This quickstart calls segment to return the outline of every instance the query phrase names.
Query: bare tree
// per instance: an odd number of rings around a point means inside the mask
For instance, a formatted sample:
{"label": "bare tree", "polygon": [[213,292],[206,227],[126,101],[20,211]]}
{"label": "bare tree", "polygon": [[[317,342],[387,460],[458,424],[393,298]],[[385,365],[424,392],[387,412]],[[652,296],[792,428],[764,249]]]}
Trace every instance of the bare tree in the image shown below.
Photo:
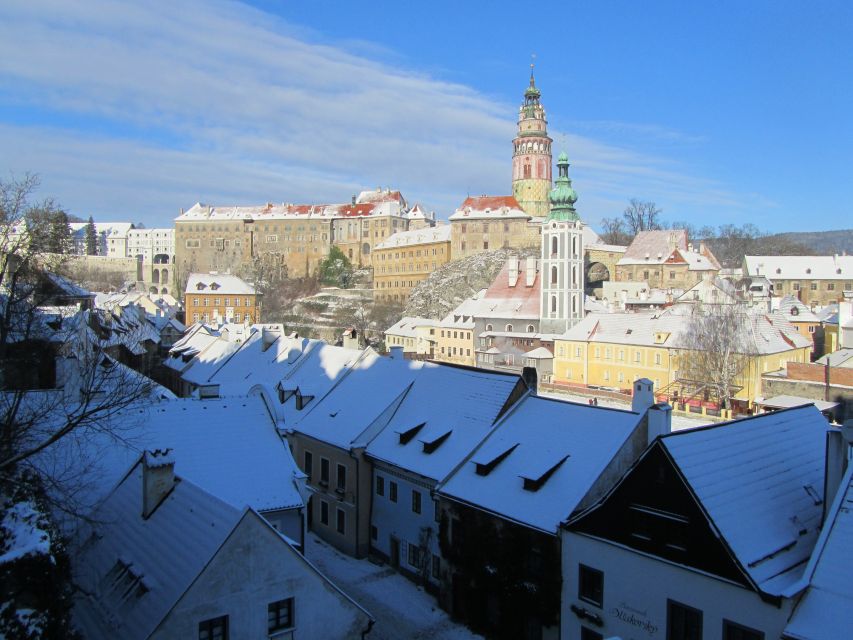
{"label": "bare tree", "polygon": [[678,342],[684,350],[679,357],[679,378],[690,395],[699,395],[716,401],[724,408],[731,408],[731,400],[741,388],[738,383],[748,368],[755,351],[755,342],[753,338],[753,318],[742,304],[697,304],[692,310],[685,329]]}
{"label": "bare tree", "polygon": [[623,217],[629,236],[634,237],[641,231],[661,229],[661,224],[660,215],[662,211],[656,207],[655,203],[650,201],[644,202],[632,198],[623,213]]}
{"label": "bare tree", "polygon": [[111,326],[111,317],[83,308],[44,308],[44,302],[55,299],[55,293],[45,289],[45,282],[52,283],[51,266],[21,221],[42,205],[30,203],[30,196],[39,183],[36,177],[27,174],[22,180],[0,181],[0,356],[0,492],[7,493],[26,469],[40,474],[45,485],[59,489],[64,481],[45,473],[45,468],[35,464],[37,458],[71,433],[112,429],[111,417],[149,397],[155,387],[153,381],[117,361],[123,350],[137,350],[144,336],[137,335],[125,325]]}
{"label": "bare tree", "polygon": [[616,217],[611,218],[602,218],[601,225],[602,231],[601,238],[606,244],[617,245],[625,245],[630,242],[630,238],[626,232],[625,224],[623,219]]}

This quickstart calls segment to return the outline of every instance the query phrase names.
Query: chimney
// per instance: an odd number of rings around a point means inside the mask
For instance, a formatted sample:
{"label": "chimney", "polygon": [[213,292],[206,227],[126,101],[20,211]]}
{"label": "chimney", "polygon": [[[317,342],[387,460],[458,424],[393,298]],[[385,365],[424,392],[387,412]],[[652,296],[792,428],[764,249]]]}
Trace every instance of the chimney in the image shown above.
{"label": "chimney", "polygon": [[632,412],[640,414],[645,413],[655,402],[653,390],[653,382],[646,378],[640,378],[634,382],[633,388],[632,407]]}
{"label": "chimney", "polygon": [[528,388],[534,395],[537,393],[538,383],[538,375],[535,367],[527,366],[523,367],[521,376]]}
{"label": "chimney", "polygon": [[389,357],[394,360],[404,360],[404,350],[403,346],[398,345],[394,345],[389,348]]}
{"label": "chimney", "polygon": [[537,261],[535,257],[528,257],[526,260],[526,281],[525,283],[526,287],[532,287],[535,280],[536,274]]}
{"label": "chimney", "polygon": [[355,194],[353,194],[351,199],[351,203],[354,207],[356,205],[357,195]]}
{"label": "chimney", "polygon": [[171,449],[159,450],[145,451],[142,459],[143,473],[143,510],[142,517],[147,519],[171,491],[175,485],[174,464],[174,457]]}
{"label": "chimney", "polygon": [[651,444],[658,436],[665,435],[671,432],[671,423],[672,407],[667,403],[657,403],[648,408],[646,417],[647,423],[647,444]]}
{"label": "chimney", "polygon": [[271,328],[265,326],[261,328],[262,334],[262,345],[261,350],[263,352],[267,351],[272,344],[281,336],[281,330],[279,327]]}
{"label": "chimney", "polygon": [[824,519],[835,498],[842,479],[847,470],[851,444],[853,444],[853,419],[847,419],[840,429],[832,427],[827,431],[826,436],[825,470],[824,487],[823,515]]}
{"label": "chimney", "polygon": [[516,285],[519,274],[519,260],[517,256],[513,256],[509,258],[508,280],[509,278],[508,285],[513,288]]}

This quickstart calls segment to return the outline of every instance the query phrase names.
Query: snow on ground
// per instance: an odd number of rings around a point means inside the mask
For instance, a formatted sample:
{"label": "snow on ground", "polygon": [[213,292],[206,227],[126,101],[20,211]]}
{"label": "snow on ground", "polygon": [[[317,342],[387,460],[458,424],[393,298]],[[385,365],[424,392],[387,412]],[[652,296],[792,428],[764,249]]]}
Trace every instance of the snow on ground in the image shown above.
{"label": "snow on ground", "polygon": [[367,560],[358,560],[341,553],[309,531],[306,537],[306,557],[337,585],[372,614],[377,621],[368,637],[372,640],[475,640],[482,638],[462,625],[452,622],[447,613],[440,609],[435,598],[387,565],[376,565]]}
{"label": "snow on ground", "polygon": [[29,555],[50,554],[50,538],[48,533],[40,528],[38,522],[41,515],[30,502],[18,502],[7,510],[3,518],[2,527],[8,536],[3,547],[1,548],[0,565],[10,562]]}
{"label": "snow on ground", "polygon": [[[672,413],[672,430],[677,431],[712,424],[712,421],[705,418],[695,418]],[[557,392],[548,391],[539,393],[541,396],[581,403],[588,404],[591,396],[578,395],[560,391],[561,392]],[[624,402],[610,398],[598,397],[599,406],[630,410],[631,406],[629,402]]]}

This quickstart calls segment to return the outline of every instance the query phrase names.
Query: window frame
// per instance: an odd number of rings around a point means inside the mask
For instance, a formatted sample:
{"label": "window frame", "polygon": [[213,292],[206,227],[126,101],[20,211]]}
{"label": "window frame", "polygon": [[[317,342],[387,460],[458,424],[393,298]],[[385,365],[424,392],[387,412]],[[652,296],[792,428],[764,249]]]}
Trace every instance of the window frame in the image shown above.
{"label": "window frame", "polygon": [[385,493],[385,478],[377,475],[375,479],[375,489],[376,495],[384,497]]}
{"label": "window frame", "polygon": [[306,450],[303,453],[304,466],[303,470],[308,477],[309,482],[312,476],[313,466],[313,452]]}
{"label": "window frame", "polygon": [[[578,565],[578,584],[577,589],[578,599],[603,609],[604,595],[604,572],[591,566],[580,563]],[[589,579],[595,579],[597,585],[593,587],[593,592],[589,591],[590,584]]]}
{"label": "window frame", "polygon": [[[211,618],[199,622],[198,627],[198,636],[199,640],[228,640],[229,636],[229,616],[226,614],[215,618]],[[222,635],[217,637],[213,635],[215,630],[221,624],[222,631]]]}
{"label": "window frame", "polygon": [[[703,634],[703,611],[699,609],[671,599],[667,599],[667,615],[666,620],[667,624],[666,633],[666,640],[702,640]],[[672,625],[673,609],[677,607],[686,612],[698,615],[698,635],[685,639],[682,634],[677,637],[673,635],[674,631]]]}
{"label": "window frame", "polygon": [[320,500],[320,520],[321,524],[328,526],[329,522],[329,502],[322,500]]}
{"label": "window frame", "polygon": [[412,489],[411,500],[411,506],[412,512],[418,514],[422,514],[422,497],[421,492],[416,489]]}
{"label": "window frame", "polygon": [[336,532],[342,535],[346,535],[346,512],[338,506],[336,509]]}
{"label": "window frame", "polygon": [[[268,634],[295,628],[294,616],[295,604],[293,596],[267,604],[268,606],[268,616],[267,620],[268,630]],[[283,621],[282,611],[286,611],[286,620]],[[271,621],[270,617],[274,613],[275,619]]]}
{"label": "window frame", "polygon": [[389,481],[389,501],[396,503],[397,501],[397,492],[398,488],[396,482],[392,480],[393,481]]}
{"label": "window frame", "polygon": [[[749,640],[764,640],[765,636],[764,632],[724,618],[722,622],[722,640],[742,640],[746,637]],[[733,636],[729,634],[733,631],[738,631],[738,635]],[[752,635],[744,636],[743,633]]]}

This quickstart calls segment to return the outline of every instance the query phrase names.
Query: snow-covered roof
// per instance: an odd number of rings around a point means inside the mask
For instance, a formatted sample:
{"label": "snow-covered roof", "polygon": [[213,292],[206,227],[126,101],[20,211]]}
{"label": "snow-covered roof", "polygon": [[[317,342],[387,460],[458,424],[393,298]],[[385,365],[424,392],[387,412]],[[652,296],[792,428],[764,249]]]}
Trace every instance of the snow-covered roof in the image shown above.
{"label": "snow-covered roof", "polygon": [[480,300],[472,300],[468,308],[473,316],[481,318],[524,320],[539,320],[540,313],[541,274],[538,267],[538,262],[534,260],[515,262],[511,258],[503,267]]}
{"label": "snow-covered roof", "polygon": [[431,364],[422,368],[386,426],[367,446],[366,453],[370,457],[437,481],[443,480],[473,449],[489,431],[520,381],[517,375],[468,368]]}
{"label": "snow-covered roof", "polygon": [[416,338],[418,336],[417,329],[423,327],[431,327],[435,326],[436,322],[427,318],[417,317],[404,317],[385,331],[385,335]]}
{"label": "snow-covered roof", "polygon": [[529,215],[524,212],[514,196],[480,196],[478,197],[468,197],[448,219],[452,221],[470,219],[496,219],[519,218],[530,219]]}
{"label": "snow-covered roof", "polygon": [[[83,527],[76,542],[73,567],[75,583],[83,587],[75,597],[73,618],[75,625],[87,638],[121,637],[130,640],[148,638],[213,556],[241,519],[241,510],[218,499],[186,479],[178,479],[173,489],[148,519],[141,518],[143,464],[137,464],[93,515],[98,524]],[[122,598],[123,590],[132,588],[131,593]],[[125,568],[122,576],[116,568]]]}
{"label": "snow-covered roof", "polygon": [[538,359],[553,359],[554,356],[553,353],[546,348],[541,346],[523,354],[527,358]]}
{"label": "snow-covered roof", "polygon": [[480,302],[488,289],[482,289],[463,301],[443,318],[440,323],[440,327],[445,328],[453,328],[474,329],[474,315],[479,307]]}
{"label": "snow-covered roof", "polygon": [[799,640],[836,640],[845,628],[850,629],[849,613],[853,605],[853,582],[850,578],[853,565],[853,465],[850,465],[840,484],[839,489],[831,506],[813,554],[806,568],[804,579],[808,585],[807,590],[794,611],[784,632],[784,637]]}
{"label": "snow-covered roof", "polygon": [[284,203],[278,204],[268,203],[260,205],[238,206],[214,206],[197,203],[174,220],[178,223],[215,220],[249,220],[257,222],[268,220],[329,220],[353,217],[391,215],[401,216],[406,208],[405,200],[396,192],[387,193],[382,192],[381,197],[371,198],[366,195],[375,192],[362,192],[355,203],[331,204],[294,204]]}
{"label": "snow-covered roof", "polygon": [[[103,234],[109,237],[113,237],[117,238],[126,237],[130,231],[134,228],[134,224],[129,222],[99,222],[95,221],[94,223],[97,235]],[[73,235],[80,237],[84,236],[88,222],[73,222],[68,224]]]}
{"label": "snow-covered roof", "polygon": [[415,204],[405,215],[405,217],[410,220],[423,220],[434,221],[435,217],[435,213],[432,211],[428,212],[424,211],[419,204]]}
{"label": "snow-covered roof", "polygon": [[816,363],[825,365],[828,364],[832,367],[836,367],[853,368],[853,348],[843,348],[834,352],[827,354],[816,360]]}
{"label": "snow-covered roof", "polygon": [[853,256],[834,255],[828,256],[751,256],[747,255],[743,257],[746,271],[750,275],[762,275],[774,280],[786,280],[790,279],[801,280],[848,280],[853,279]]}
{"label": "snow-covered roof", "polygon": [[601,242],[591,243],[588,244],[585,237],[584,242],[584,248],[589,250],[613,253],[625,253],[628,247],[621,245],[606,244]]}
{"label": "snow-covered roof", "polygon": [[835,408],[840,403],[815,400],[789,395],[783,394],[764,399],[758,397],[755,403],[761,406],[775,409],[790,408],[813,404],[819,411],[826,411]]}
{"label": "snow-covered roof", "polygon": [[532,396],[527,396],[502,418],[487,437],[450,478],[438,488],[441,494],[520,523],[550,533],[556,533],[561,522],[573,512],[640,421],[641,416],[631,412]]}
{"label": "snow-covered roof", "polygon": [[226,295],[230,294],[247,295],[256,295],[255,287],[236,276],[228,274],[215,273],[190,273],[186,287],[186,295]]}
{"label": "snow-covered roof", "polygon": [[377,419],[397,400],[415,378],[422,367],[427,366],[424,362],[383,357],[370,350],[341,376],[322,397],[315,398],[309,403],[306,413],[293,425],[285,423],[285,427],[318,440],[346,449],[357,444],[363,447],[382,425]]}
{"label": "snow-covered roof", "polygon": [[760,590],[771,595],[780,595],[800,578],[819,534],[822,512],[821,500],[814,498],[823,495],[825,445],[828,422],[814,406],[804,406],[721,424],[677,432],[661,437],[660,441],[742,569]]}
{"label": "snow-covered roof", "polygon": [[397,232],[374,246],[374,250],[402,247],[414,246],[424,244],[442,242],[450,242],[451,229],[450,225],[440,225],[440,226]]}
{"label": "snow-covered roof", "polygon": [[262,399],[252,395],[246,398],[223,400],[176,399],[123,411],[104,419],[101,431],[73,431],[43,453],[37,463],[80,473],[90,478],[83,499],[89,506],[98,503],[118,481],[144,449],[173,449],[176,459],[176,472],[238,509],[247,505],[262,511],[297,507],[304,504],[293,479],[301,476]]}
{"label": "snow-covered roof", "polygon": [[[690,313],[681,304],[661,311],[626,313],[590,313],[584,319],[561,336],[561,340],[602,342],[620,345],[656,346],[670,348],[689,348],[684,342],[684,334],[690,322]],[[768,354],[784,352],[796,348],[810,347],[812,342],[781,317],[751,312],[746,314],[747,321],[744,330],[748,332],[746,338],[753,352],[757,354]]]}
{"label": "snow-covered roof", "polygon": [[660,264],[667,260],[677,248],[687,250],[687,232],[683,230],[652,230],[648,231],[642,231],[637,234],[617,264],[621,265],[644,264]]}
{"label": "snow-covered roof", "polygon": [[817,323],[820,321],[814,313],[796,297],[788,295],[782,298],[779,303],[778,312],[789,322],[798,322]]}

